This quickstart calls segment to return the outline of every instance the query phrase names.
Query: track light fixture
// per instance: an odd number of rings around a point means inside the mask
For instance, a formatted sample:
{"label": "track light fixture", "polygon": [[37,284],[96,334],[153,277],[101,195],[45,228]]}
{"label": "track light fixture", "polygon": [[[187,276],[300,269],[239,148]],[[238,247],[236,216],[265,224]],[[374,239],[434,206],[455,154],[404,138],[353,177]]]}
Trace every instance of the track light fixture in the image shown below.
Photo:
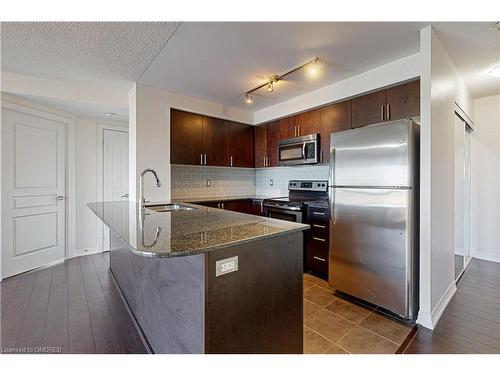
{"label": "track light fixture", "polygon": [[[301,69],[308,67],[308,66],[316,63],[320,59],[316,56],[315,58],[307,62],[297,66],[281,74],[271,76],[266,82],[259,85],[245,92],[244,93],[245,101],[250,104],[253,102],[253,98],[250,94],[266,86],[268,92],[273,92],[275,83],[281,80],[288,75],[293,73]],[[310,72],[314,75],[316,74],[316,68],[312,68],[314,69]]]}
{"label": "track light fixture", "polygon": [[251,104],[253,101],[253,97],[247,93],[243,94],[245,95],[245,101],[249,104]]}

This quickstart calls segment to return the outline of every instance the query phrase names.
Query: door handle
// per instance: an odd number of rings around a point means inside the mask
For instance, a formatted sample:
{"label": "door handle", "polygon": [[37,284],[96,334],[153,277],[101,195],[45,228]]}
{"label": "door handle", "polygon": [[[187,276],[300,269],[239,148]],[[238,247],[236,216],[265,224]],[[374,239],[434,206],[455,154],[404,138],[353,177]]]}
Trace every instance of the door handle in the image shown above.
{"label": "door handle", "polygon": [[230,166],[233,167],[233,156],[230,156]]}
{"label": "door handle", "polygon": [[383,122],[384,118],[384,109],[385,105],[382,105],[381,108],[381,119]]}
{"label": "door handle", "polygon": [[59,195],[55,198],[60,201],[61,201],[65,199],[65,196],[61,195]]}
{"label": "door handle", "polygon": [[127,193],[121,196],[123,198],[128,198],[129,196],[129,194]]}
{"label": "door handle", "polygon": [[204,165],[207,165],[207,155],[205,152],[204,157]]}
{"label": "door handle", "polygon": [[324,216],[327,214],[324,212],[313,211],[312,213],[313,215]]}
{"label": "door handle", "polygon": [[200,154],[200,165],[203,165],[203,154]]}
{"label": "door handle", "polygon": [[387,104],[386,109],[386,119],[389,120],[391,116],[390,115],[390,104]]}
{"label": "door handle", "polygon": [[324,262],[325,262],[327,261],[323,258],[315,256],[313,256],[314,259]]}

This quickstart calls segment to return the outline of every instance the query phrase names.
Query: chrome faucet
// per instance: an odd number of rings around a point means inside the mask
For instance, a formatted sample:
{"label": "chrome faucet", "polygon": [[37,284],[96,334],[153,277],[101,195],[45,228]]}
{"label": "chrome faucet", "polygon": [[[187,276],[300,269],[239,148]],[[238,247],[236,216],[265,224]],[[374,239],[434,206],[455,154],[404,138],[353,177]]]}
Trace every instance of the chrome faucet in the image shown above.
{"label": "chrome faucet", "polygon": [[146,201],[144,197],[144,175],[149,172],[153,174],[153,175],[156,180],[156,186],[161,188],[161,184],[157,174],[153,169],[148,168],[144,170],[143,170],[140,176],[140,180],[139,195],[140,198],[139,207],[142,210],[144,207]]}

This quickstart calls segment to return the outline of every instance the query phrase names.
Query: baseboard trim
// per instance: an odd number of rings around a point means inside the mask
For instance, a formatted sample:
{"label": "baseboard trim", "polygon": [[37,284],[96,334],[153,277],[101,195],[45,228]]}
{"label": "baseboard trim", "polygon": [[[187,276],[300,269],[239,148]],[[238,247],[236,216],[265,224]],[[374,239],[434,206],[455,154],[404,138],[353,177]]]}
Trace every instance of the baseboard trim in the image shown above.
{"label": "baseboard trim", "polygon": [[454,280],[447,289],[434,308],[431,314],[431,318],[432,328],[435,328],[444,311],[453,297],[457,291],[456,283]]}
{"label": "baseboard trim", "polygon": [[91,255],[96,254],[104,252],[98,249],[77,249],[72,252],[72,256],[70,257],[68,257],[68,259],[78,257],[87,255]]}

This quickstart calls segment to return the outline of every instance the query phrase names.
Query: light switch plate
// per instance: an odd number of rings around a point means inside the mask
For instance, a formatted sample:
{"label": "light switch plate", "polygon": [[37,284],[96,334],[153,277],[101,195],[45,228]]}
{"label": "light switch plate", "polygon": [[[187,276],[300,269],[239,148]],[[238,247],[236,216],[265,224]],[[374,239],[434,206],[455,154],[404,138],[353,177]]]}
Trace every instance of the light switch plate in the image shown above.
{"label": "light switch plate", "polygon": [[270,179],[270,186],[273,186],[273,179]]}
{"label": "light switch plate", "polygon": [[211,186],[211,179],[207,179],[206,182],[206,186],[209,187]]}
{"label": "light switch plate", "polygon": [[216,277],[230,273],[238,270],[238,256],[234,256],[234,257],[224,259],[217,261],[216,262]]}

